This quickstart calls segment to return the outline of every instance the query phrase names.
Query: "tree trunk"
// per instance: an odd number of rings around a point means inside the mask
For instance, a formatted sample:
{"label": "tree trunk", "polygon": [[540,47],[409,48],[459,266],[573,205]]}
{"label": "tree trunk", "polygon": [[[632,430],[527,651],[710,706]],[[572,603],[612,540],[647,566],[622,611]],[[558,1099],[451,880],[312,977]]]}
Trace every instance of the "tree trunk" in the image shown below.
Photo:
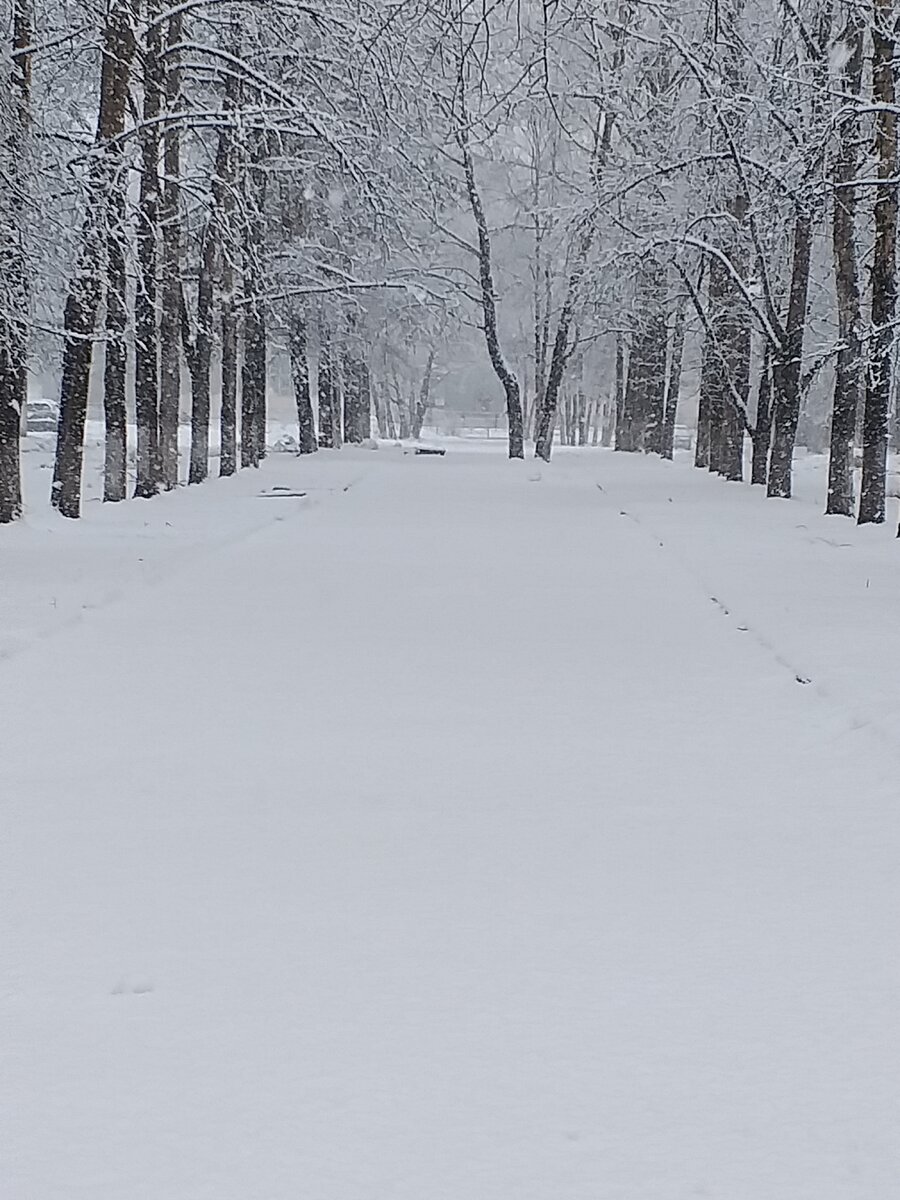
{"label": "tree trunk", "polygon": [[773,432],[768,479],[767,496],[777,498],[790,498],[792,490],[792,460],[800,409],[800,380],[808,298],[812,236],[812,221],[810,212],[801,208],[796,215],[794,230],[792,268],[787,319],[784,342],[773,365]]}
{"label": "tree trunk", "polygon": [[241,467],[258,467],[266,452],[267,402],[267,333],[263,297],[263,266],[265,231],[263,218],[266,194],[266,173],[264,166],[268,151],[267,136],[257,132],[253,137],[246,174],[245,194],[247,198],[243,250],[244,278],[244,355],[242,375],[241,432]]}
{"label": "tree trunk", "polygon": [[241,376],[241,468],[259,466],[263,456],[264,446],[261,442],[261,426],[265,428],[265,418],[263,408],[265,401],[267,361],[267,341],[265,320],[261,313],[252,302],[245,312],[243,325],[244,329],[244,352]]}
{"label": "tree trunk", "polygon": [[298,446],[300,454],[310,454],[318,449],[311,392],[308,353],[307,325],[305,315],[298,310],[291,314],[289,329],[289,344],[292,378],[298,417]]}
{"label": "tree trunk", "polygon": [[863,425],[862,477],[858,520],[860,524],[884,522],[890,381],[896,294],[896,246],[898,211],[896,175],[898,168],[894,65],[895,43],[892,34],[895,17],[895,0],[874,0],[872,85],[873,101],[878,107],[876,118],[876,145],[879,183],[875,203],[875,237],[871,282],[871,308],[872,338],[867,377]]}
{"label": "tree trunk", "polygon": [[591,215],[582,229],[575,252],[574,263],[568,279],[566,294],[558,320],[546,385],[538,404],[535,435],[535,456],[549,462],[551,456],[557,404],[564,371],[572,350],[569,344],[570,334],[580,287],[594,235],[594,221]]}
{"label": "tree trunk", "polygon": [[158,290],[159,153],[160,147],[159,121],[162,105],[163,85],[161,59],[161,35],[158,23],[159,0],[148,0],[147,16],[151,23],[143,50],[143,108],[140,135],[141,169],[137,238],[138,283],[135,301],[135,392],[137,439],[135,498],[149,498],[157,494],[161,478],[161,466],[159,453],[159,329]]}
{"label": "tree trunk", "polygon": [[468,196],[475,222],[478,240],[479,274],[482,304],[483,328],[493,369],[504,390],[508,421],[508,454],[510,458],[524,458],[524,432],[519,382],[507,366],[499,343],[490,236],[480,194],[477,187],[472,156],[466,134],[461,132],[458,141],[462,153]]}
{"label": "tree trunk", "polygon": [[[191,377],[191,438],[188,483],[194,485],[202,482],[208,477],[210,413],[210,388],[214,292],[214,277],[217,256],[216,235],[216,218],[215,213],[204,228],[201,240],[198,282],[196,335],[192,345],[186,335],[184,347]],[[186,314],[182,324],[187,325]]]}
{"label": "tree trunk", "polygon": [[334,425],[335,427],[334,411],[336,396],[335,365],[333,359],[333,349],[330,334],[322,325],[320,329],[320,336],[318,374],[318,397],[319,443],[320,448],[332,449],[335,445]]}
{"label": "tree trunk", "polygon": [[675,311],[669,360],[666,380],[664,404],[664,419],[661,452],[662,457],[672,460],[674,452],[674,438],[683,364],[686,321],[684,303],[679,303]]}
{"label": "tree trunk", "polygon": [[33,40],[31,0],[14,0],[12,49],[15,55],[10,71],[15,110],[10,113],[10,131],[3,149],[2,167],[6,168],[1,226],[4,230],[0,244],[0,287],[4,291],[0,303],[0,465],[0,525],[20,518],[22,510],[20,447],[21,423],[27,397],[27,367],[28,337],[27,326],[28,290],[21,221],[23,194],[23,161],[30,118],[32,65],[31,47]]}
{"label": "tree trunk", "polygon": [[126,399],[127,349],[125,338],[127,320],[126,269],[123,245],[125,218],[125,198],[118,185],[109,202],[110,226],[107,232],[106,338],[104,364],[104,409],[105,431],[104,502],[119,502],[126,498],[127,420]]}
{"label": "tree trunk", "polygon": [[178,444],[181,386],[181,336],[180,332],[182,239],[179,206],[181,163],[181,134],[177,124],[171,119],[181,106],[181,68],[172,48],[182,42],[183,14],[177,12],[168,20],[167,51],[164,89],[166,114],[169,119],[163,137],[164,180],[160,214],[162,279],[160,326],[159,445],[163,487],[168,491],[178,484]]}
{"label": "tree trunk", "polygon": [[[711,255],[708,270],[708,317],[701,372],[701,406],[706,427],[704,448],[700,446],[699,429],[696,461],[705,456],[707,468],[735,482],[743,479],[743,451],[744,423],[749,384],[750,330],[749,317],[744,300],[722,260],[716,255]],[[736,220],[740,220],[746,208],[739,195],[730,205]],[[736,244],[730,243],[727,248],[733,260],[742,266],[742,257]]]}
{"label": "tree trunk", "polygon": [[699,469],[708,469],[710,464],[710,412],[709,389],[711,365],[710,361],[714,353],[708,331],[704,339],[701,354],[701,364],[698,406],[697,430],[694,454],[694,466]]}
{"label": "tree trunk", "polygon": [[[857,121],[847,114],[839,126],[839,147],[834,171],[835,185],[833,201],[832,240],[840,345],[836,361],[830,443],[826,513],[852,517],[854,504],[853,447],[860,396],[860,372],[862,357],[860,284],[856,248],[856,188],[847,185],[856,177],[859,157]],[[858,10],[854,7],[849,10],[848,23],[841,37],[849,56],[843,71],[842,89],[846,96],[859,98],[862,86],[864,27]]]}
{"label": "tree trunk", "polygon": [[752,441],[751,484],[765,486],[767,482],[771,435],[772,414],[771,361],[771,347],[767,342],[759,377],[756,410]]}
{"label": "tree trunk", "polygon": [[364,358],[360,358],[356,364],[358,379],[357,389],[358,393],[358,425],[359,441],[363,442],[368,440],[371,436],[372,410],[372,393],[369,366]]}
{"label": "tree trunk", "polygon": [[420,437],[429,406],[431,382],[436,354],[436,347],[432,346],[429,352],[417,402],[413,425],[413,436],[418,439]]}
{"label": "tree trunk", "polygon": [[344,440],[349,444],[362,442],[362,437],[360,433],[359,410],[360,397],[359,392],[359,377],[356,361],[349,346],[345,345],[342,356],[342,399]]}
{"label": "tree trunk", "polygon": [[97,151],[89,176],[88,213],[84,226],[81,254],[65,306],[60,415],[51,500],[62,516],[74,518],[80,517],[85,422],[86,418],[94,335],[103,291],[103,261],[110,221],[110,197],[115,186],[125,187],[125,180],[117,180],[115,169],[116,155],[109,145],[123,133],[130,71],[135,48],[130,4],[118,2],[109,6],[104,32],[96,145]]}
{"label": "tree trunk", "polygon": [[385,440],[394,440],[396,435],[385,386],[381,384],[374,389],[374,402],[378,436]]}
{"label": "tree trunk", "polygon": [[409,439],[411,434],[410,407],[404,400],[399,381],[395,375],[393,381],[393,387],[398,416],[399,432],[399,437],[401,441]]}
{"label": "tree trunk", "polygon": [[636,328],[632,340],[625,405],[629,418],[629,438],[623,449],[660,452],[664,417],[667,334],[664,311],[665,275],[661,264],[649,258],[642,266],[638,279],[635,298]]}
{"label": "tree trunk", "polygon": [[624,336],[620,331],[616,333],[615,372],[615,450],[630,452],[635,450],[633,434],[633,418],[627,406],[628,398]]}
{"label": "tree trunk", "polygon": [[238,334],[232,287],[231,271],[229,270],[226,285],[226,295],[222,302],[221,317],[221,335],[222,341],[221,360],[220,449],[220,477],[226,477],[235,474],[237,463],[237,390],[238,368]]}

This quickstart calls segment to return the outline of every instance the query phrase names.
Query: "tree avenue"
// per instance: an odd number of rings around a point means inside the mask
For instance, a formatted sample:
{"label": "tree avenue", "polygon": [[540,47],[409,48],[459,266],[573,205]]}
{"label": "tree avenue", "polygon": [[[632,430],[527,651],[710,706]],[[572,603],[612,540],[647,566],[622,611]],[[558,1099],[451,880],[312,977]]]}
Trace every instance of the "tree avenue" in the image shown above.
{"label": "tree avenue", "polygon": [[898,0],[601,0],[471,6],[460,0],[341,0],[329,5],[290,0],[8,0],[0,74],[0,524],[23,514],[20,445],[30,387],[59,402],[51,503],[64,518],[82,514],[86,430],[102,429],[104,502],[151,498],[162,491],[259,466],[267,451],[273,372],[293,389],[298,454],[380,438],[419,438],[437,404],[470,405],[483,395],[507,429],[509,457],[550,459],[555,445],[601,445],[672,458],[681,424],[695,422],[694,466],[789,499],[797,445],[828,454],[826,512],[883,523],[889,455],[899,430],[896,330]]}

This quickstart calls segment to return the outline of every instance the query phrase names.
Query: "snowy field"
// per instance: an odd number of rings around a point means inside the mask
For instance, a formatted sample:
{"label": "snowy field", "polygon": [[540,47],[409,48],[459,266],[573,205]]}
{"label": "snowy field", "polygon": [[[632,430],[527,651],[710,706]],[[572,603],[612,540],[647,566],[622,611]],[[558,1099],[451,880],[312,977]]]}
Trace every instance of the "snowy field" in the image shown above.
{"label": "snowy field", "polygon": [[891,1200],[900,1178],[900,869],[900,548],[892,532],[822,516],[823,463],[801,460],[796,501],[779,503],[676,464],[594,450],[558,451],[551,466],[505,462],[500,444],[447,443],[446,457],[416,457],[395,447],[268,458],[260,471],[120,507],[88,500],[84,521],[65,523],[46,510],[47,454],[26,454],[29,517],[0,535],[2,1010],[0,1192],[5,1200]]}

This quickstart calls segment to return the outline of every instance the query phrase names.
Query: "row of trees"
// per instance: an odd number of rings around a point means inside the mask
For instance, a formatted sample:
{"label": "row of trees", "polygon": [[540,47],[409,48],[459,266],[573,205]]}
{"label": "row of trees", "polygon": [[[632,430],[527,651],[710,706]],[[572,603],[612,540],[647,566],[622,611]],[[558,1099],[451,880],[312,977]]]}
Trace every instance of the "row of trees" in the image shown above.
{"label": "row of trees", "polygon": [[[469,148],[474,128],[519,183],[519,230],[530,227],[536,454],[549,459],[565,373],[586,351],[604,385],[616,377],[618,449],[670,454],[685,348],[699,350],[697,465],[737,481],[745,475],[745,444],[752,445],[750,477],[773,497],[790,497],[795,442],[804,405],[830,410],[831,443],[826,511],[883,522],[894,355],[898,165],[896,127],[896,0],[722,0],[700,7],[624,1],[600,6],[560,5],[521,20],[513,39],[502,15],[458,9],[455,114],[469,197],[479,236],[481,280],[489,351],[510,406],[511,453],[519,452],[514,400],[518,382],[496,344],[491,261]],[[504,92],[512,60],[519,68],[519,86]],[[854,461],[858,450],[862,469],[857,510]],[[602,354],[589,345],[606,330]],[[565,37],[566,53],[549,53]]]}
{"label": "row of trees", "polygon": [[794,446],[804,406],[830,418],[829,513],[856,514],[854,455],[861,452],[860,522],[883,521],[895,321],[897,205],[896,0],[714,0],[692,7],[666,0],[561,0],[557,3],[346,0],[324,7],[311,0],[12,0],[0,111],[0,521],[21,511],[17,433],[29,358],[60,348],[61,415],[52,499],[63,516],[79,515],[84,437],[91,373],[103,392],[106,501],[123,500],[129,489],[129,410],[135,415],[133,494],[144,498],[178,483],[181,392],[189,393],[188,483],[202,483],[211,464],[211,421],[218,420],[219,473],[257,464],[266,451],[267,364],[275,352],[290,358],[301,452],[368,436],[373,416],[382,434],[417,434],[437,383],[449,390],[479,341],[507,410],[510,456],[523,456],[528,437],[547,460],[557,433],[567,442],[614,436],[617,449],[671,455],[679,394],[694,376],[699,400],[696,465],[741,480],[751,445],[750,477],[775,497],[789,497]]}

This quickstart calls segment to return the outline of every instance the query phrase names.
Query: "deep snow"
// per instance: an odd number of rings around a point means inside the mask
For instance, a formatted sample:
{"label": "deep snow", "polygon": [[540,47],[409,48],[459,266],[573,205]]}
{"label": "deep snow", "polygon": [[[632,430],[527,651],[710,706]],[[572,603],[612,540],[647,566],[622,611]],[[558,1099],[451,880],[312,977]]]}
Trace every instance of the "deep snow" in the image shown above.
{"label": "deep snow", "polygon": [[[451,443],[446,458],[418,458],[393,448],[269,459],[261,470],[143,504],[91,505],[80,525],[40,514],[0,536],[0,662],[3,940],[2,1196],[18,1200],[887,1200],[900,1177],[898,1047],[900,859],[897,627],[900,551],[887,530],[858,530],[801,500],[787,505],[675,466],[596,451],[560,453],[548,469]],[[276,485],[307,492],[305,499],[259,497]]]}

